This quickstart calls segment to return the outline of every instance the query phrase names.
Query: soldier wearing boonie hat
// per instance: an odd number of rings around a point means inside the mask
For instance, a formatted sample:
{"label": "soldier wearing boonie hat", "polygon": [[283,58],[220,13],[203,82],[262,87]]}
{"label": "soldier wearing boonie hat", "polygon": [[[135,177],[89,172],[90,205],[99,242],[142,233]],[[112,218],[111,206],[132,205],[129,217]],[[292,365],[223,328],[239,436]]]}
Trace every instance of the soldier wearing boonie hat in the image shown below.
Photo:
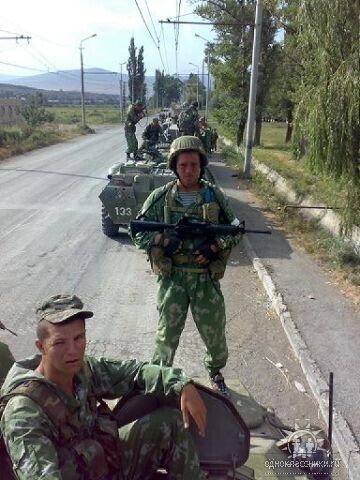
{"label": "soldier wearing boonie hat", "polygon": [[93,317],[93,312],[89,310],[84,310],[84,305],[82,301],[78,296],[69,294],[58,294],[50,297],[43,301],[36,310],[36,317],[39,322],[44,320],[54,324],[59,324],[74,317],[89,318]]}
{"label": "soldier wearing boonie hat", "polygon": [[[62,294],[49,297],[40,304],[36,311],[38,321],[36,346],[42,354],[15,363],[8,373],[1,390],[0,405],[0,418],[1,440],[5,443],[6,458],[1,457],[1,478],[36,480],[46,478],[80,480],[126,480],[147,478],[159,468],[167,467],[169,478],[185,478],[189,480],[204,480],[191,435],[187,430],[190,412],[202,435],[205,431],[206,409],[196,388],[182,370],[164,367],[134,360],[99,359],[85,355],[86,339],[84,319],[93,317],[93,312],[85,309],[80,297],[69,294]],[[181,404],[183,418],[177,409],[152,407],[151,413],[138,411],[135,423],[127,417],[120,402],[111,413],[102,399],[116,399],[120,397],[130,397],[135,393],[153,393],[157,399],[164,398],[164,404]]]}

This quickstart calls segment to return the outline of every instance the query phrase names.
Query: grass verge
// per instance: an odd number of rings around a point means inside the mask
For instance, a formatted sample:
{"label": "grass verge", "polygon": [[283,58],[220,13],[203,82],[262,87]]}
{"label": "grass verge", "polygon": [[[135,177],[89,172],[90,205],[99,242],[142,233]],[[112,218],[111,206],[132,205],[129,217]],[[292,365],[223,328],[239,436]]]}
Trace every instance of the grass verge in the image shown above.
{"label": "grass verge", "polygon": [[11,156],[27,152],[35,149],[44,147],[88,133],[79,127],[75,126],[69,129],[63,129],[58,125],[51,124],[33,128],[27,126],[17,127],[4,127],[0,128],[0,161]]}
{"label": "grass verge", "polygon": [[[251,190],[266,206],[272,221],[276,222],[287,233],[291,235],[298,245],[314,256],[319,263],[330,273],[345,294],[349,294],[355,304],[359,304],[360,300],[359,285],[360,287],[360,257],[348,242],[333,236],[320,227],[316,221],[308,221],[298,214],[295,210],[286,208],[288,201],[285,197],[278,193],[262,173],[256,172],[253,176],[250,185]],[[232,147],[222,146],[222,151],[227,165],[242,171],[243,163],[243,156]]]}

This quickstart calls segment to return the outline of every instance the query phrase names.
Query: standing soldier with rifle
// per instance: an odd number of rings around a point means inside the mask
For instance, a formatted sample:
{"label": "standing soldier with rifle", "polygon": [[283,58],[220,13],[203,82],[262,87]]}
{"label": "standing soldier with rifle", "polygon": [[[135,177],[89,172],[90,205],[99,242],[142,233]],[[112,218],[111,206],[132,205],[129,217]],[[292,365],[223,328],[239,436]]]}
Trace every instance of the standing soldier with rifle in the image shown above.
{"label": "standing soldier with rifle", "polygon": [[131,159],[131,152],[133,155],[134,160],[137,156],[138,148],[138,143],[135,132],[136,132],[136,125],[145,115],[144,111],[145,107],[143,103],[139,99],[135,103],[130,105],[127,112],[125,124],[125,135],[127,143],[127,159]]}
{"label": "standing soldier with rifle", "polygon": [[[226,321],[224,300],[219,283],[224,274],[231,248],[239,242],[241,234],[216,236],[206,235],[188,235],[184,238],[171,229],[155,231],[132,232],[132,237],[137,247],[148,252],[154,272],[159,275],[158,309],[159,318],[153,362],[164,365],[172,365],[181,334],[183,330],[189,306],[198,330],[206,346],[205,366],[209,372],[210,384],[216,390],[227,396],[228,392],[221,370],[226,365],[228,354],[225,332]],[[208,161],[200,139],[193,136],[183,136],[175,139],[170,148],[169,167],[177,175],[177,180],[152,192],[144,204],[138,218],[147,221],[174,224],[185,217],[191,217],[191,221],[209,222],[213,224],[238,226],[240,222],[234,215],[223,192],[203,179]]]}

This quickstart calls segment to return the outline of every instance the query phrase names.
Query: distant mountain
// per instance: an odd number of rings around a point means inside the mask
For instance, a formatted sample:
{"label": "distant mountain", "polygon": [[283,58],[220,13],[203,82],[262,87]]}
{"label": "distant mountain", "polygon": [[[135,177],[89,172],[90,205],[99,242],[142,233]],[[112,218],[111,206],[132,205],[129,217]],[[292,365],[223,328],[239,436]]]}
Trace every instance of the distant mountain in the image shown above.
{"label": "distant mountain", "polygon": [[[30,87],[36,89],[58,91],[72,91],[76,92],[81,90],[81,85],[80,70],[66,70],[56,73],[46,73],[32,76],[12,78],[8,76],[4,80],[0,74],[0,82]],[[84,82],[86,92],[105,94],[119,95],[120,84],[120,74],[113,74],[109,71],[98,68],[85,69]],[[148,88],[148,94],[152,95],[152,86],[155,78],[150,76],[145,79]],[[124,72],[123,79],[127,90],[128,75]]]}

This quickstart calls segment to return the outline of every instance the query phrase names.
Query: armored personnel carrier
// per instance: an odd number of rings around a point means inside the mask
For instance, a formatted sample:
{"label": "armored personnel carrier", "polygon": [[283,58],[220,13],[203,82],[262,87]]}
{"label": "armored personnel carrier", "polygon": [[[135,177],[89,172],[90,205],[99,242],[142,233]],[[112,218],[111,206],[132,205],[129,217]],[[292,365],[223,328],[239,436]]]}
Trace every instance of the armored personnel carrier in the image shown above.
{"label": "armored personnel carrier", "polygon": [[102,229],[104,234],[109,237],[117,236],[120,227],[127,227],[128,223],[135,218],[138,212],[151,191],[170,182],[175,179],[174,173],[167,168],[167,163],[144,157],[144,160],[136,162],[132,161],[124,163],[117,163],[110,168],[108,174],[109,182],[102,191],[99,196],[102,203],[101,217],[102,219]]}

